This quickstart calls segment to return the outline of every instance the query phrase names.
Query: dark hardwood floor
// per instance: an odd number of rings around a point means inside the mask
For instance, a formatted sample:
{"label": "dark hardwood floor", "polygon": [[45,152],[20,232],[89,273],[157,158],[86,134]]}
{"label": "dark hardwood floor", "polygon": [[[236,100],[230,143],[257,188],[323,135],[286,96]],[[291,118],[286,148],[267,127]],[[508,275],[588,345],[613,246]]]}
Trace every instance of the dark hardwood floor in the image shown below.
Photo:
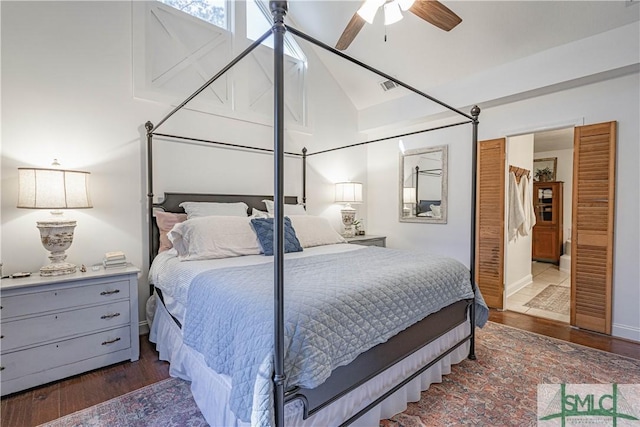
{"label": "dark hardwood floor", "polygon": [[566,341],[597,349],[640,360],[640,343],[622,339],[616,338],[606,335],[575,328],[566,323],[537,317],[512,311],[499,311],[491,309],[490,313],[489,320],[509,326]]}
{"label": "dark hardwood floor", "polygon": [[97,404],[165,379],[169,377],[169,364],[159,360],[155,348],[148,340],[148,335],[142,335],[140,339],[140,359],[135,362],[124,362],[18,393],[13,394],[2,398],[1,403],[0,426],[5,427],[21,427],[36,426],[40,424]]}
{"label": "dark hardwood floor", "polygon": [[[168,363],[159,361],[157,352],[148,340],[148,335],[140,336],[141,346],[140,360],[132,363],[126,362],[97,370],[54,383],[18,393],[2,398],[0,420],[2,427],[22,427],[35,426],[121,395],[169,377],[168,372]],[[495,322],[563,340],[622,355],[640,360],[640,343],[628,341],[590,332],[574,329],[565,323],[535,317],[515,312],[491,310],[490,320]]]}

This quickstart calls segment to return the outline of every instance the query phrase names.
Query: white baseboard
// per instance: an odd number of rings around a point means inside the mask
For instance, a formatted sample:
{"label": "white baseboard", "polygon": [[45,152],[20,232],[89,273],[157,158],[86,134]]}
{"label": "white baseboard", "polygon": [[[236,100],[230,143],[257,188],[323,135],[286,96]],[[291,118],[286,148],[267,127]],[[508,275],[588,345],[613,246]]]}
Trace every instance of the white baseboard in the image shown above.
{"label": "white baseboard", "polygon": [[146,320],[139,322],[139,335],[141,335],[148,334],[150,331],[148,323]]}
{"label": "white baseboard", "polygon": [[523,288],[529,284],[533,282],[533,276],[530,274],[525,276],[521,279],[516,282],[513,283],[506,286],[505,291],[505,292],[507,296],[508,297],[516,293]]}
{"label": "white baseboard", "polygon": [[640,328],[626,325],[616,324],[612,324],[612,335],[616,337],[627,339],[638,342],[640,342]]}

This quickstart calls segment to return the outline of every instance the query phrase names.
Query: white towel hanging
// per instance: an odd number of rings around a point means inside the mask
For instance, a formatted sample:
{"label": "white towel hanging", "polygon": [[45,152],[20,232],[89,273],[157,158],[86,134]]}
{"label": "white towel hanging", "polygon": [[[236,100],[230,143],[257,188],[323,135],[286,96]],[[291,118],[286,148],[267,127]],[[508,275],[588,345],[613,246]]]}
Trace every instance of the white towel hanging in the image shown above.
{"label": "white towel hanging", "polygon": [[509,176],[508,210],[508,240],[510,241],[516,238],[518,234],[518,231],[525,220],[525,215],[522,203],[521,191],[520,193],[519,187],[516,181],[516,177],[514,173],[510,171]]}
{"label": "white towel hanging", "polygon": [[518,234],[522,236],[527,236],[536,223],[536,218],[532,198],[532,190],[530,186],[529,177],[527,176],[522,176],[520,183],[520,193],[522,198],[522,202],[524,217],[524,219],[518,230]]}

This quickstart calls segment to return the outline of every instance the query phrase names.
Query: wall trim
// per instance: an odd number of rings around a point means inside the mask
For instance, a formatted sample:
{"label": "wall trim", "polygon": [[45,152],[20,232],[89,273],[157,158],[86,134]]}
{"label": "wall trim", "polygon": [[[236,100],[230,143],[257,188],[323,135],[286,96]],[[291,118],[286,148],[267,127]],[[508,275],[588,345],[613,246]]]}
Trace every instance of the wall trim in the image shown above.
{"label": "wall trim", "polygon": [[532,274],[528,274],[519,280],[509,285],[505,285],[505,293],[506,297],[511,296],[529,284],[533,282],[533,278]]}
{"label": "wall trim", "polygon": [[502,134],[508,138],[518,136],[532,134],[542,132],[569,128],[573,128],[584,125],[585,121],[584,117],[579,118],[569,119],[556,122],[535,124],[530,125],[525,128],[502,130]]}
{"label": "wall trim", "polygon": [[139,335],[142,335],[149,334],[150,330],[149,324],[148,324],[147,320],[145,320],[139,322]]}
{"label": "wall trim", "polygon": [[612,327],[612,336],[626,339],[637,342],[640,342],[640,328],[627,325],[618,324],[614,323]]}

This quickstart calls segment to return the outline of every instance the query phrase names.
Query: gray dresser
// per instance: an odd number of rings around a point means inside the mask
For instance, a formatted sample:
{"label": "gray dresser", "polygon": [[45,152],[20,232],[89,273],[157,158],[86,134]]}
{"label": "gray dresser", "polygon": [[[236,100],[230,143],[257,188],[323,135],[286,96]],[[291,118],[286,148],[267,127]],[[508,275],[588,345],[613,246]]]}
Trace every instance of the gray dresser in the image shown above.
{"label": "gray dresser", "polygon": [[128,267],[119,269],[91,271],[55,277],[42,277],[35,273],[30,277],[15,279],[3,279],[0,285],[1,298],[0,369],[1,395],[5,395],[125,360],[136,361],[139,357],[138,309],[138,268]]}

